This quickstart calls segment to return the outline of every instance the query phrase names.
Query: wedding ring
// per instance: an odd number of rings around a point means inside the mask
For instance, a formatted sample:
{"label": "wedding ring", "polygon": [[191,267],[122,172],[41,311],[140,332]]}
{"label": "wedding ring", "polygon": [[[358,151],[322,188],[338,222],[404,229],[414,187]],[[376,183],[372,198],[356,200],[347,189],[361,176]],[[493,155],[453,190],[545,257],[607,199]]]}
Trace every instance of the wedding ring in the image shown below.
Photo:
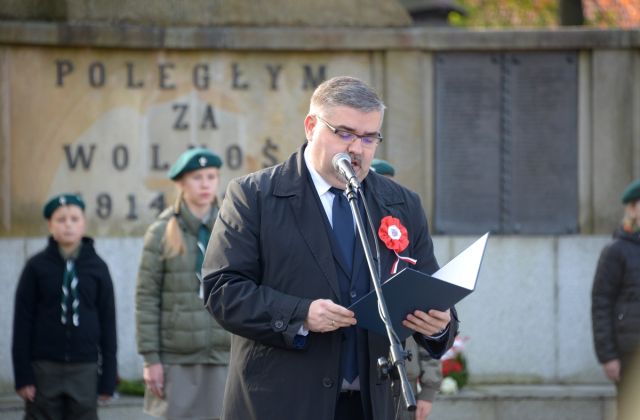
{"label": "wedding ring", "polygon": [[336,325],[334,320],[331,320],[331,326],[335,328]]}

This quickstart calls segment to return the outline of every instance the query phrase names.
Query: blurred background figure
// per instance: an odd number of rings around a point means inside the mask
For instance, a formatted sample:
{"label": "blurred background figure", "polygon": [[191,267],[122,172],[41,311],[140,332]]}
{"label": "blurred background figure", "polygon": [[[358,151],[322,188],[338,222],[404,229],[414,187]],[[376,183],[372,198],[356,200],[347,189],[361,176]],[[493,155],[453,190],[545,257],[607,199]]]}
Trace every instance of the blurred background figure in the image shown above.
{"label": "blurred background figure", "polygon": [[170,169],[168,175],[177,185],[179,193],[174,205],[164,210],[146,232],[142,257],[139,270],[136,296],[137,348],[144,359],[144,380],[146,384],[144,410],[151,415],[173,419],[214,419],[220,416],[228,365],[230,341],[229,334],[212,319],[203,306],[201,282],[201,266],[213,224],[218,213],[217,192],[222,159],[204,147],[185,151]]}
{"label": "blurred background figure", "polygon": [[[432,359],[425,350],[421,350],[413,338],[409,337],[406,341],[406,350],[410,351],[413,356],[411,361],[406,364],[408,378],[413,387],[417,402],[417,408],[415,414],[404,410],[403,415],[403,420],[420,420],[428,418],[432,410],[434,399],[442,381],[442,375],[440,361]],[[372,160],[371,169],[377,173],[392,178],[395,176],[395,169],[390,163],[384,160],[376,158]]]}
{"label": "blurred background figure", "polygon": [[388,162],[382,159],[375,158],[372,160],[371,169],[381,175],[387,176],[387,177],[392,179],[395,175],[395,170],[393,166]]}
{"label": "blurred background figure", "polygon": [[85,204],[77,194],[61,194],[48,201],[43,210],[50,234],[47,247],[29,259],[22,272],[16,292],[12,353],[16,392],[25,402],[25,419],[82,420],[97,419],[97,399],[108,401],[114,393],[117,367],[116,359],[117,337],[113,285],[107,265],[95,252],[92,239],[84,236],[86,225],[84,212]]}
{"label": "blurred background figure", "polygon": [[622,224],[614,232],[613,241],[602,250],[598,263],[592,290],[592,322],[595,351],[606,375],[616,385],[618,402],[619,418],[624,418],[623,408],[633,359],[639,348],[640,338],[640,178],[629,184],[622,194],[622,202],[624,206],[624,213]]}

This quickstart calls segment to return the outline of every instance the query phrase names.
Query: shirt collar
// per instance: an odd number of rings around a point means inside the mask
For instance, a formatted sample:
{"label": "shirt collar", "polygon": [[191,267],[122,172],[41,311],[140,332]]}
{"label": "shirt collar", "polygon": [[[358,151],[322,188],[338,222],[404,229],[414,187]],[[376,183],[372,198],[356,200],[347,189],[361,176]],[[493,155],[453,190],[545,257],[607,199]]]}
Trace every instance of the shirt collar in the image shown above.
{"label": "shirt collar", "polygon": [[322,196],[330,190],[331,185],[325,181],[322,177],[316,170],[313,166],[310,155],[309,147],[306,147],[303,154],[305,163],[309,171],[313,184],[316,189],[319,196]]}
{"label": "shirt collar", "polygon": [[58,244],[58,250],[61,256],[64,260],[69,260],[67,259],[75,260],[78,258],[82,244],[82,240],[76,248],[75,248],[68,254],[65,253],[62,247]]}

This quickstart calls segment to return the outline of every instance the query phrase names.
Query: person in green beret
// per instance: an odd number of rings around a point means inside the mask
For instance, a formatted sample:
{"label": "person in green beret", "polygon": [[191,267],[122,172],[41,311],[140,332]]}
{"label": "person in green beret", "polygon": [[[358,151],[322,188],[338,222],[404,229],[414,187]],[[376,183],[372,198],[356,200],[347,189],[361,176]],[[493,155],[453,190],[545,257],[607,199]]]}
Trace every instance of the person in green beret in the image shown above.
{"label": "person in green beret", "polygon": [[[408,337],[405,343],[405,349],[411,352],[413,356],[411,360],[406,363],[407,376],[413,388],[417,403],[416,412],[403,411],[401,415],[401,420],[423,420],[428,418],[432,411],[433,407],[433,402],[442,382],[442,375],[440,361],[430,357],[426,351],[418,346],[413,337]],[[382,159],[374,158],[371,165],[371,169],[377,173],[387,177],[393,179],[395,175],[395,168],[388,162]]]}
{"label": "person in green beret", "polygon": [[371,164],[371,169],[377,173],[381,175],[387,176],[387,177],[392,179],[395,175],[395,170],[393,166],[388,162],[382,159],[374,158]]}
{"label": "person in green beret", "polygon": [[84,212],[85,204],[77,194],[62,194],[49,199],[43,210],[50,234],[46,248],[29,259],[22,272],[15,295],[12,354],[16,393],[25,401],[25,419],[97,419],[97,399],[108,401],[114,393],[117,373],[116,350],[117,346],[114,296],[112,282],[107,265],[95,252],[92,239],[85,236],[86,222]]}
{"label": "person in green beret", "polygon": [[614,232],[613,241],[602,250],[593,282],[591,312],[594,344],[597,357],[603,368],[605,375],[617,386],[619,418],[630,418],[622,415],[627,387],[629,383],[628,375],[631,371],[632,365],[640,349],[640,178],[628,185],[623,192],[621,201],[624,206],[624,214],[621,224]]}
{"label": "person in green beret", "polygon": [[157,221],[148,228],[144,240],[144,247],[137,280],[136,303],[137,349],[144,359],[145,412],[154,416],[175,419],[214,419],[220,416],[229,358],[230,336],[208,314],[204,308],[201,281],[201,266],[213,224],[218,212],[217,194],[222,160],[209,149],[195,148],[182,153],[167,174],[175,183],[179,192],[175,203],[160,214]]}

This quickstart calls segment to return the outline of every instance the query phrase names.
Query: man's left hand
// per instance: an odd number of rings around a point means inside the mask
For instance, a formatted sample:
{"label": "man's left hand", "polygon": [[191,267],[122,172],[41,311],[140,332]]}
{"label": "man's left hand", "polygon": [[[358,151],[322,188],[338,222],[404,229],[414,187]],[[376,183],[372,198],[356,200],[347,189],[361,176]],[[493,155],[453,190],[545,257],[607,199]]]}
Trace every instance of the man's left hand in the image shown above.
{"label": "man's left hand", "polygon": [[444,331],[451,320],[450,310],[440,311],[431,309],[428,313],[418,310],[415,311],[407,316],[403,323],[404,326],[413,330],[426,336],[433,336]]}
{"label": "man's left hand", "polygon": [[107,394],[100,394],[98,397],[98,404],[102,406],[103,405],[107,405],[105,404],[109,403],[112,398],[112,396]]}
{"label": "man's left hand", "polygon": [[421,400],[417,400],[417,407],[415,413],[415,420],[425,420],[430,415],[432,408],[433,403],[429,401]]}

